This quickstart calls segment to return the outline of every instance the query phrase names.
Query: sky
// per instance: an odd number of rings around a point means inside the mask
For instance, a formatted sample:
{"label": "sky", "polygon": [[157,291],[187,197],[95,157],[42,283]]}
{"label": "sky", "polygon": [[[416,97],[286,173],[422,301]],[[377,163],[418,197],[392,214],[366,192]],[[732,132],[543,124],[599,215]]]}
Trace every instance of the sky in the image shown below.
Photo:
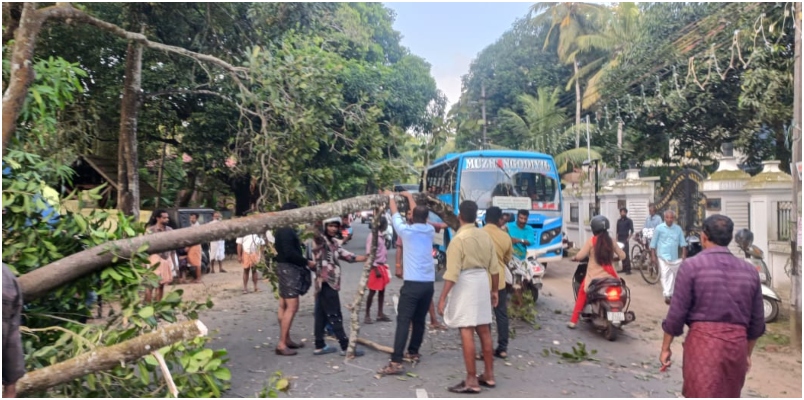
{"label": "sky", "polygon": [[450,106],[459,100],[461,87],[461,76],[468,73],[470,63],[482,49],[492,44],[510,28],[516,19],[525,16],[534,2],[530,2],[508,3],[487,2],[481,3],[454,2],[450,3],[407,3],[385,2],[385,6],[395,11],[397,15],[394,28],[402,34],[401,44],[409,48],[412,53],[425,59],[432,65],[431,74],[435,79],[439,88],[448,98]]}

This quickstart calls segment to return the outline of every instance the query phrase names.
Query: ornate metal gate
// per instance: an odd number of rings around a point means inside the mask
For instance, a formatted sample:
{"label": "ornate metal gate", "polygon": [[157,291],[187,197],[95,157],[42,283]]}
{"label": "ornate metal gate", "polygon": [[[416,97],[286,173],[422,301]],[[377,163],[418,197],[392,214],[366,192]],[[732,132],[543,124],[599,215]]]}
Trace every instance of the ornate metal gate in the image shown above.
{"label": "ornate metal gate", "polygon": [[670,179],[655,204],[658,212],[663,212],[666,210],[672,210],[676,213],[677,217],[676,223],[683,228],[686,234],[693,232],[700,232],[705,215],[706,197],[700,190],[704,177],[700,172],[692,169],[684,169],[679,172]]}

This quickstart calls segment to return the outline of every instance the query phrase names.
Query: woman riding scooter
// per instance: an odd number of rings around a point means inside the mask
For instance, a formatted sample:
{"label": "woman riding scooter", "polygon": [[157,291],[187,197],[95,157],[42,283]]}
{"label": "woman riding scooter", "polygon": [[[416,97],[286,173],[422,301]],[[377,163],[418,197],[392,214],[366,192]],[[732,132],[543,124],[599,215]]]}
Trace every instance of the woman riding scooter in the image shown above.
{"label": "woman riding scooter", "polygon": [[586,289],[593,280],[610,277],[619,278],[613,266],[613,255],[616,254],[619,259],[625,259],[625,253],[613,241],[609,235],[608,231],[610,224],[607,218],[601,215],[598,215],[591,219],[590,225],[593,235],[585,244],[577,255],[571,259],[576,262],[589,257],[586,275],[580,287],[575,306],[570,321],[567,326],[571,329],[575,329],[577,323],[581,312],[586,303]]}

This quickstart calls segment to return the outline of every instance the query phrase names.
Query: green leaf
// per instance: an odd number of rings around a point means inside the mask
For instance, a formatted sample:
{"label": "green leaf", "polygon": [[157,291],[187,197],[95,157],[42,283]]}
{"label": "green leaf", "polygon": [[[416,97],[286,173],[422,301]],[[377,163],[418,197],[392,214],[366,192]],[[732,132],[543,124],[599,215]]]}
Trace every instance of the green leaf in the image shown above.
{"label": "green leaf", "polygon": [[143,308],[138,311],[138,315],[144,319],[151,318],[154,314],[154,309],[152,306],[148,306]]}
{"label": "green leaf", "polygon": [[227,381],[231,380],[231,373],[229,369],[227,368],[220,368],[216,370],[211,373],[218,379],[223,381]]}

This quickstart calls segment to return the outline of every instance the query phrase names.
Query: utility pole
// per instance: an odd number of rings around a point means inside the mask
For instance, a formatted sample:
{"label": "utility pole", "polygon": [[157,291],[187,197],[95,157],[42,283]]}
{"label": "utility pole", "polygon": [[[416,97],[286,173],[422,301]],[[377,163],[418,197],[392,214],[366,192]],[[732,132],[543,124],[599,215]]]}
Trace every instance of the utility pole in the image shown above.
{"label": "utility pole", "polygon": [[485,86],[483,82],[481,82],[481,102],[482,108],[483,130],[483,136],[482,138],[481,149],[485,149],[487,144],[487,132],[486,109],[486,101]]}
{"label": "utility pole", "polygon": [[792,348],[801,350],[802,340],[801,275],[801,262],[798,251],[798,246],[802,245],[798,241],[798,229],[801,216],[801,205],[799,201],[801,197],[801,180],[799,176],[798,165],[802,160],[802,144],[801,140],[802,126],[802,2],[794,2],[795,41],[794,60],[794,100],[792,156],[791,169],[793,180],[793,213],[791,213],[791,268],[791,328]]}

